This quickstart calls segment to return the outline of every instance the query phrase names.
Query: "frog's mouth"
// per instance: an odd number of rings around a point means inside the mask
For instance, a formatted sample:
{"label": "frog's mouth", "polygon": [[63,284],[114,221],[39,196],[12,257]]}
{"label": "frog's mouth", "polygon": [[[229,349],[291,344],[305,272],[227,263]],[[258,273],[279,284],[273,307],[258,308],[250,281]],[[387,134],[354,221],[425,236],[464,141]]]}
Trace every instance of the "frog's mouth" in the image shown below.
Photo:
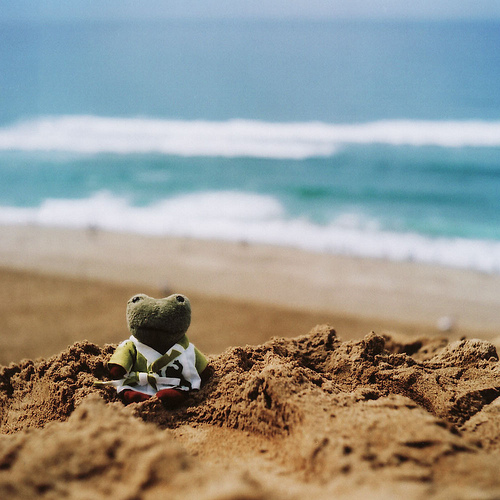
{"label": "frog's mouth", "polygon": [[170,331],[152,326],[145,326],[136,328],[133,334],[138,340],[152,348],[163,354],[167,352],[170,348],[178,342],[184,337],[185,333],[174,333]]}

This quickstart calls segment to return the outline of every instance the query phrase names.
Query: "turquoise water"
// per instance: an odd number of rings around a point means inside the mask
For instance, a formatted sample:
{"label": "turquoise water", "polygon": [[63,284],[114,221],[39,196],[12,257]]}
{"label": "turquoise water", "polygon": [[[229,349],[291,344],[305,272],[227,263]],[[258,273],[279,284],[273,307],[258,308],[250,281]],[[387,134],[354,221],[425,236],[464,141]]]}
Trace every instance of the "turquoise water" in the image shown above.
{"label": "turquoise water", "polygon": [[0,223],[85,227],[91,225],[113,230],[251,241],[293,246],[316,251],[429,262],[500,273],[500,23],[439,23],[268,21],[174,21],[141,23],[0,24]]}

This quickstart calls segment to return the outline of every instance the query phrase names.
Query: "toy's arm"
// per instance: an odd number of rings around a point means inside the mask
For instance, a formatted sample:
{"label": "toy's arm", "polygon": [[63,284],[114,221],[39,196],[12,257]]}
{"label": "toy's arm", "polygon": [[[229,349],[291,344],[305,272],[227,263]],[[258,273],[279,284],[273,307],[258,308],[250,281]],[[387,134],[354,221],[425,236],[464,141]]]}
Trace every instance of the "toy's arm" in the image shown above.
{"label": "toy's arm", "polygon": [[211,377],[212,370],[207,369],[208,365],[208,361],[204,355],[194,346],[195,352],[195,367],[200,376],[203,384]]}
{"label": "toy's arm", "polygon": [[134,364],[136,356],[136,348],[132,341],[126,341],[118,346],[108,362],[108,368],[112,378],[117,379],[121,378],[130,371]]}
{"label": "toy's arm", "polygon": [[195,366],[198,373],[200,374],[204,371],[208,364],[208,361],[204,355],[195,347],[194,346],[195,354]]}

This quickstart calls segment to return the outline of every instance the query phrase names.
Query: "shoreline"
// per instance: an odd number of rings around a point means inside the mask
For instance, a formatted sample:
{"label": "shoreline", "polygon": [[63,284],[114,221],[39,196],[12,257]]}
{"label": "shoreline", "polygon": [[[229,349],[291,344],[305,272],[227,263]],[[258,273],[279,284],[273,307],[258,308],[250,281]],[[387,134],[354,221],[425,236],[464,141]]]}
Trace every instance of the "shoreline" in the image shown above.
{"label": "shoreline", "polygon": [[[141,289],[165,295],[179,291],[195,298],[205,318],[199,328],[200,332],[206,327],[215,335],[229,321],[234,332],[234,344],[264,342],[268,333],[276,331],[274,335],[301,334],[320,323],[331,323],[343,338],[361,338],[370,330],[409,334],[445,336],[451,339],[467,336],[496,341],[500,322],[500,276],[430,265],[310,253],[290,248],[171,237],[149,237],[120,233],[27,226],[0,226],[0,268],[3,275],[10,270],[23,272],[27,280],[42,276],[107,284],[135,293]],[[220,352],[230,340],[223,335],[224,340],[207,345],[209,352]],[[453,328],[448,331],[438,328],[439,320],[451,319]],[[244,335],[251,335],[252,322],[259,325],[257,338],[244,340]],[[283,324],[275,330],[273,324],[288,316],[288,331]],[[219,308],[221,316],[211,318],[210,308]],[[235,315],[238,310],[238,321],[227,320]]]}

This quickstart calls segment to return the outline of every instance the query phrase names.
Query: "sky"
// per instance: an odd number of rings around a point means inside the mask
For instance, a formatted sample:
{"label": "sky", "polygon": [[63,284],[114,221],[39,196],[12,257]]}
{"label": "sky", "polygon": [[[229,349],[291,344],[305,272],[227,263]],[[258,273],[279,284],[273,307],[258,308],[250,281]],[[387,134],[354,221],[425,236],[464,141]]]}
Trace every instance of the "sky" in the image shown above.
{"label": "sky", "polygon": [[115,19],[228,18],[257,18],[366,19],[493,19],[500,20],[500,0],[420,0],[416,3],[405,0],[0,0],[0,20],[8,20]]}

